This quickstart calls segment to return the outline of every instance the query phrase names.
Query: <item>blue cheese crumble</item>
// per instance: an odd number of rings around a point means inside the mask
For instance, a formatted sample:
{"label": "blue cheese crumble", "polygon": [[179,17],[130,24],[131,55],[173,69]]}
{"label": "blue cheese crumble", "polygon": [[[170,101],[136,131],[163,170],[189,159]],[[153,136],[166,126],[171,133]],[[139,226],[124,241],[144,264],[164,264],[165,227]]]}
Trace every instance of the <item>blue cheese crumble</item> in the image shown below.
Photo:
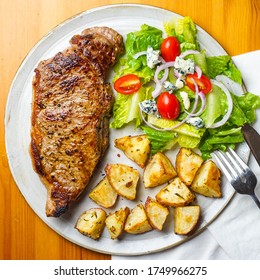
{"label": "blue cheese crumble", "polygon": [[150,115],[153,115],[157,117],[158,118],[160,117],[157,106],[156,101],[153,99],[149,100],[145,100],[139,103],[141,110],[146,113]]}
{"label": "blue cheese crumble", "polygon": [[172,93],[173,91],[177,91],[179,89],[183,88],[185,84],[185,82],[182,78],[178,78],[175,83],[175,84],[172,83],[168,81],[165,81],[163,84],[164,89],[169,92]]}
{"label": "blue cheese crumble", "polygon": [[166,91],[170,92],[178,90],[178,87],[177,87],[172,83],[168,81],[165,81],[163,84],[164,87]]}
{"label": "blue cheese crumble", "polygon": [[176,57],[174,65],[175,68],[178,72],[179,73],[183,75],[192,74],[194,73],[195,69],[195,62],[190,59],[188,59],[186,60],[179,57]]}
{"label": "blue cheese crumble", "polygon": [[204,123],[202,119],[199,117],[192,117],[190,118],[185,122],[197,128],[202,128],[204,127]]}
{"label": "blue cheese crumble", "polygon": [[153,49],[150,45],[147,49],[147,66],[152,69],[161,62],[159,58],[160,51],[158,50],[153,50]]}

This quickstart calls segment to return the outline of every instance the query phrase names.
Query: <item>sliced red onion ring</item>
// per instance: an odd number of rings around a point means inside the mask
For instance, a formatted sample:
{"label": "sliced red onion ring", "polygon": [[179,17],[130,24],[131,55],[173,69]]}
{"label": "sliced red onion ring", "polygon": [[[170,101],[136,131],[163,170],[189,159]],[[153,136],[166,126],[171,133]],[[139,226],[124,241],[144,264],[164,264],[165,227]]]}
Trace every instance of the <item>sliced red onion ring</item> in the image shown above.
{"label": "sliced red onion ring", "polygon": [[[156,71],[155,72],[154,79],[156,83],[159,82],[162,84],[166,81],[168,76],[169,70],[168,68],[170,67],[174,67],[174,62],[168,62],[164,63],[157,67]],[[161,71],[162,71],[165,70],[164,73],[163,77],[162,77],[160,81],[158,78],[158,76]]]}
{"label": "sliced red onion ring", "polygon": [[189,113],[189,115],[194,113],[196,109],[198,104],[199,94],[199,90],[198,86],[196,82],[192,77],[191,80],[194,84],[195,86],[195,100],[192,111]]}
{"label": "sliced red onion ring", "polygon": [[[159,83],[163,84],[167,79],[169,72],[169,70],[167,66],[164,66],[167,64],[165,63],[157,67],[154,75],[154,79],[155,83]],[[161,71],[163,71],[164,69],[164,72],[163,77],[159,80],[158,76]]]}
{"label": "sliced red onion ring", "polygon": [[162,56],[159,56],[159,60],[163,63],[165,63],[165,61]]}
{"label": "sliced red onion ring", "polygon": [[222,90],[225,94],[227,98],[228,105],[228,109],[226,113],[223,118],[219,121],[211,125],[209,128],[216,128],[221,126],[225,124],[229,118],[232,112],[233,108],[233,101],[230,92],[228,90],[222,83],[215,80],[211,80],[211,83],[217,86],[222,89]]}
{"label": "sliced red onion ring", "polygon": [[145,124],[151,128],[152,128],[158,131],[171,131],[177,128],[182,125],[185,121],[185,120],[182,121],[176,125],[172,127],[168,128],[160,128],[153,125],[146,120],[143,112],[140,106],[140,112],[142,119],[145,123]]}
{"label": "sliced red onion ring", "polygon": [[[168,63],[164,63],[157,67],[155,72],[154,79],[154,80],[156,84],[154,91],[152,93],[152,97],[154,98],[158,97],[162,89],[163,83],[167,80],[169,72],[169,67],[173,67],[174,66],[174,62],[166,62]],[[164,70],[164,73],[162,78],[160,80],[158,77],[159,73]],[[160,59],[164,62],[165,62],[161,57]]]}
{"label": "sliced red onion ring", "polygon": [[155,88],[152,93],[152,97],[155,98],[157,98],[160,94],[162,90],[162,84],[159,82],[157,82],[155,86]]}
{"label": "sliced red onion ring", "polygon": [[165,131],[165,129],[161,129],[157,127],[156,127],[151,124],[146,120],[142,109],[140,105],[139,108],[140,106],[140,114],[142,118],[142,119],[145,123],[145,124],[151,128],[152,128],[158,131]]}
{"label": "sliced red onion ring", "polygon": [[168,61],[170,62],[166,62],[162,65],[166,68],[174,67],[175,63],[174,61]]}
{"label": "sliced red onion ring", "polygon": [[192,115],[194,116],[199,116],[204,112],[206,105],[206,98],[204,93],[200,92],[198,94],[201,100],[201,107],[199,111],[196,113]]}
{"label": "sliced red onion ring", "polygon": [[240,96],[244,95],[243,87],[238,83],[234,81],[228,77],[224,75],[219,75],[214,78],[219,82],[222,82],[227,88],[227,89],[233,93],[238,96]]}
{"label": "sliced red onion ring", "polygon": [[201,101],[201,106],[199,110],[200,111],[198,111],[195,113],[190,113],[186,111],[184,111],[192,117],[196,117],[201,115],[205,109],[206,105],[206,98],[204,93],[200,92],[198,92],[198,96],[200,97]]}
{"label": "sliced red onion ring", "polygon": [[179,74],[178,70],[174,69],[174,76],[177,78],[179,78],[180,74]]}
{"label": "sliced red onion ring", "polygon": [[143,55],[147,55],[147,51],[142,51],[140,52],[139,52],[134,55],[133,56],[134,59],[136,59]]}
{"label": "sliced red onion ring", "polygon": [[202,72],[201,68],[197,65],[195,65],[195,71],[197,74],[198,78],[201,78],[202,74]]}
{"label": "sliced red onion ring", "polygon": [[196,50],[188,50],[186,51],[185,51],[179,55],[179,58],[183,58],[187,56],[188,55],[195,54],[199,54],[200,52]]}

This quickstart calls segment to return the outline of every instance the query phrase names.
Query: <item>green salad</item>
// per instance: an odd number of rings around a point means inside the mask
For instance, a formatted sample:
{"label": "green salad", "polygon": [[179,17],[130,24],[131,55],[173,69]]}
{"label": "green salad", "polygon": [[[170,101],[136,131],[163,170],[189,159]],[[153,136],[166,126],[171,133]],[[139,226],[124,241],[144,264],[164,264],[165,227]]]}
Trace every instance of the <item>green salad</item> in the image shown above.
{"label": "green salad", "polygon": [[213,151],[217,149],[225,150],[228,146],[234,148],[236,144],[245,141],[240,128],[246,123],[253,123],[256,119],[255,110],[260,107],[260,97],[251,93],[246,93],[239,95],[233,94],[225,81],[231,81],[242,85],[241,73],[233,63],[231,57],[227,55],[215,56],[208,56],[207,51],[201,48],[197,38],[197,28],[190,17],[178,18],[164,23],[164,31],[149,25],[143,24],[138,31],[127,33],[125,45],[125,52],[114,67],[115,76],[113,80],[117,94],[113,109],[113,119],[109,127],[116,129],[120,129],[131,123],[142,130],[148,137],[151,143],[152,154],[170,149],[177,145],[188,148],[199,148],[204,159],[210,158]]}

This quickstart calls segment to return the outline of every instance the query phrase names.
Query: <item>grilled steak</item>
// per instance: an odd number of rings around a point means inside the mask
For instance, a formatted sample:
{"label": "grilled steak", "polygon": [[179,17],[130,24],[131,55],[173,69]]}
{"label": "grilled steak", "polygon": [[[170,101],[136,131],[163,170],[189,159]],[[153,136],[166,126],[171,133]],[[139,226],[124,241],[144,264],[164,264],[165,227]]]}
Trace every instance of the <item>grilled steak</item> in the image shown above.
{"label": "grilled steak", "polygon": [[31,141],[30,150],[34,168],[47,188],[46,216],[58,217],[66,211],[70,203],[78,198],[89,182],[98,164],[104,155],[109,143],[109,119],[113,101],[113,95],[110,85],[105,80],[108,68],[114,64],[118,55],[123,51],[123,41],[122,36],[112,29],[105,27],[94,27],[85,30],[79,35],[73,36],[67,49],[58,53],[52,58],[40,62],[36,69],[33,84],[33,97],[31,121]]}

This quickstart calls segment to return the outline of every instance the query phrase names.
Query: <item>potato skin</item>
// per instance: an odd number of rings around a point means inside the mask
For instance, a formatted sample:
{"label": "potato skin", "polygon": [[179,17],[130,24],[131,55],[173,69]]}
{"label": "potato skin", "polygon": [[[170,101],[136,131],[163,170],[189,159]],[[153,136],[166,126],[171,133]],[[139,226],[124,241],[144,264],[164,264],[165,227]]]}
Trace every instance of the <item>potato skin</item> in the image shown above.
{"label": "potato skin", "polygon": [[220,198],[222,196],[221,187],[221,173],[220,171],[214,162],[210,160],[209,160],[202,164],[202,165],[198,171],[191,185],[191,189],[195,192],[196,192],[208,197]]}
{"label": "potato skin", "polygon": [[160,152],[157,152],[151,159],[146,166],[144,170],[143,176],[143,180],[145,188],[149,188],[158,186],[163,184],[174,178],[177,174],[174,167],[168,157],[164,154]]}
{"label": "potato skin", "polygon": [[150,142],[147,136],[148,135],[142,134],[144,135],[131,136],[127,136],[120,138],[115,139],[114,144],[115,142],[115,147],[123,151],[126,156],[142,168],[144,168],[150,154],[150,150],[151,150],[150,146]]}
{"label": "potato skin", "polygon": [[160,190],[156,195],[156,199],[160,204],[170,206],[177,207],[184,206],[189,204],[194,200],[195,196],[185,184],[181,181],[179,177],[175,177],[172,182]]}
{"label": "potato skin", "polygon": [[96,203],[101,206],[105,208],[109,208],[113,206],[116,202],[117,198],[118,195],[110,184],[106,176],[98,183],[98,185],[89,193],[89,197]]}
{"label": "potato skin", "polygon": [[133,200],[136,198],[136,190],[139,179],[139,174],[137,170],[132,167],[129,166],[124,164],[106,164],[105,169],[106,175],[110,184],[117,193],[121,196],[125,197],[126,199]]}
{"label": "potato skin", "polygon": [[200,167],[202,165],[203,161],[202,157],[190,149],[185,148],[181,148],[178,153],[176,157],[176,169],[178,176],[187,186],[191,185],[196,173]]}
{"label": "potato skin", "polygon": [[137,206],[130,211],[130,213],[127,218],[124,229],[127,233],[134,234],[139,234],[152,230],[152,226],[150,224],[146,213],[143,205],[142,204],[138,204]]}
{"label": "potato skin", "polygon": [[118,210],[114,212],[109,214],[106,219],[105,223],[108,230],[110,234],[111,239],[113,239],[113,240],[117,238],[123,233],[125,222],[130,212],[130,209],[127,207],[123,208],[121,208]]}
{"label": "potato skin", "polygon": [[169,212],[168,208],[164,206],[159,203],[154,199],[148,196],[146,201],[145,204],[145,210],[150,223],[153,228],[161,231],[169,213]]}
{"label": "potato skin", "polygon": [[190,206],[178,207],[174,209],[174,233],[182,235],[186,235],[192,232],[195,228],[199,220],[200,214],[200,208],[199,204],[194,206]]}
{"label": "potato skin", "polygon": [[96,240],[99,239],[103,231],[105,224],[106,216],[106,212],[101,208],[91,208],[82,213],[78,219],[76,223],[75,227],[80,233],[89,237]]}

